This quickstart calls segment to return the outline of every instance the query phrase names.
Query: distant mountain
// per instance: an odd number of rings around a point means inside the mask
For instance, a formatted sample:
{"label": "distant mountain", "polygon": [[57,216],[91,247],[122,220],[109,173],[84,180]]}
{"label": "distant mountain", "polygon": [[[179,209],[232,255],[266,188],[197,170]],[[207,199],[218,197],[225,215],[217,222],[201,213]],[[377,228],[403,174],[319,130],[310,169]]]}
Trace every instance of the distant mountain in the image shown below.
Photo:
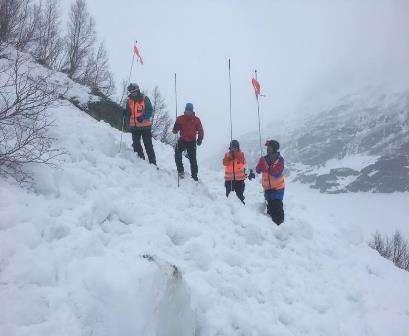
{"label": "distant mountain", "polygon": [[[398,191],[409,191],[409,91],[394,93],[386,93],[376,89],[367,89],[357,93],[346,95],[337,101],[332,107],[315,114],[306,117],[295,126],[283,128],[267,137],[277,138],[281,142],[291,177],[295,180],[310,184],[312,188],[331,193],[364,191],[386,193]],[[257,138],[255,134],[243,136],[241,140],[242,146],[246,148],[249,161],[254,164],[259,153],[259,147]],[[276,130],[275,126],[270,128],[272,130]]]}

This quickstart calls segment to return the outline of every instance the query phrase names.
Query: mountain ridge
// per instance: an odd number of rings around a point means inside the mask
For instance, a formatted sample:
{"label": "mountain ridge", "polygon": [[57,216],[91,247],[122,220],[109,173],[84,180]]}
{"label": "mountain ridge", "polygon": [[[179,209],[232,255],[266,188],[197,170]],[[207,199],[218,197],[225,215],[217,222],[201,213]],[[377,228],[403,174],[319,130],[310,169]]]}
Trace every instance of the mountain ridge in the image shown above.
{"label": "mountain ridge", "polygon": [[[278,129],[273,124],[264,128],[278,131],[269,131],[262,134],[267,138],[275,138],[280,141],[282,150],[289,167],[289,174],[292,179],[306,183],[323,192],[335,193],[344,192],[379,192],[384,193],[409,191],[409,90],[392,93],[385,93],[374,88],[366,89],[352,94],[346,95],[337,100],[331,107],[325,109],[318,113],[311,113]],[[259,154],[259,143],[255,133],[250,133],[240,138],[242,145],[248,153],[250,164],[254,165]],[[373,158],[371,163],[356,169],[347,165],[348,158],[359,155],[365,157],[369,156]],[[333,170],[323,173],[318,172],[332,160]]]}

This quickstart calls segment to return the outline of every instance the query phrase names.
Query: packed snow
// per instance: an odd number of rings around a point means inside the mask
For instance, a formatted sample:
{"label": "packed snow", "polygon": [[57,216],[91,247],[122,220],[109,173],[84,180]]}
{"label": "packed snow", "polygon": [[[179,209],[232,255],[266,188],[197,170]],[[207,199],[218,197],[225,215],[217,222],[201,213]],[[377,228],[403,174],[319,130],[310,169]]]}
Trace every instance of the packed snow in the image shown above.
{"label": "packed snow", "polygon": [[[277,228],[265,214],[263,207],[263,195],[258,181],[247,182],[245,207],[232,194],[227,200],[224,193],[222,174],[199,170],[200,184],[185,178],[178,189],[171,148],[154,143],[160,170],[135,156],[131,148],[129,135],[124,136],[125,145],[119,154],[120,133],[104,123],[96,121],[66,102],[49,111],[57,119],[52,134],[66,154],[59,158],[58,167],[31,167],[35,184],[30,188],[24,188],[11,181],[0,180],[0,335],[15,336],[70,335],[116,336],[123,335],[247,335],[337,335],[406,336],[409,328],[409,273],[397,268],[367,246],[367,234],[360,225],[358,216],[341,214],[341,209],[330,211],[325,207],[336,205],[336,201],[327,202],[322,195],[305,187],[289,183],[285,196],[286,222]],[[199,157],[204,149],[205,144],[197,150]]]}

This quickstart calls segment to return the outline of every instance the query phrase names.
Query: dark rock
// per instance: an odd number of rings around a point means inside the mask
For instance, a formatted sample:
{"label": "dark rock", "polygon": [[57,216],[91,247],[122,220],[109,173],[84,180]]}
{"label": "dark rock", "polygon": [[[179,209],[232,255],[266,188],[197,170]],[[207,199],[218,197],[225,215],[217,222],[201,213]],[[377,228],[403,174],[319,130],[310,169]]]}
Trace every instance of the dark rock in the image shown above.
{"label": "dark rock", "polygon": [[347,191],[356,192],[362,191],[364,192],[368,192],[373,191],[373,183],[368,175],[363,174],[358,177],[355,181],[351,183],[345,188]]}
{"label": "dark rock", "polygon": [[[124,110],[119,104],[113,101],[106,97],[101,95],[97,98],[99,99],[94,101],[90,101],[85,105],[81,104],[78,98],[74,97],[69,98],[69,101],[78,108],[97,120],[107,122],[110,126],[120,130],[122,129],[122,121]],[[126,131],[126,129],[123,130]]]}
{"label": "dark rock", "polygon": [[294,181],[298,181],[302,183],[310,184],[311,183],[315,183],[317,176],[318,175],[308,175],[300,174],[302,175],[298,175],[295,179],[294,177]]}
{"label": "dark rock", "polygon": [[359,172],[355,170],[350,168],[343,167],[341,168],[330,169],[330,175],[333,175],[339,177],[357,176],[360,174]]}
{"label": "dark rock", "polygon": [[124,109],[118,104],[108,99],[102,99],[95,102],[89,102],[85,111],[90,115],[99,121],[103,120],[108,123],[113,127],[119,130],[123,129],[122,128],[122,121]]}
{"label": "dark rock", "polygon": [[323,174],[325,175],[321,175],[317,176],[315,183],[312,187],[320,190],[320,192],[324,192],[330,189],[334,188],[339,187],[339,183],[337,182],[337,178],[335,175],[327,174]]}
{"label": "dark rock", "polygon": [[377,160],[377,162],[362,169],[361,174],[354,182],[347,186],[346,190],[355,192],[360,191],[368,191],[386,193],[390,193],[396,191],[404,192],[405,191],[409,191],[409,155],[400,155],[395,157],[388,157],[384,156]]}

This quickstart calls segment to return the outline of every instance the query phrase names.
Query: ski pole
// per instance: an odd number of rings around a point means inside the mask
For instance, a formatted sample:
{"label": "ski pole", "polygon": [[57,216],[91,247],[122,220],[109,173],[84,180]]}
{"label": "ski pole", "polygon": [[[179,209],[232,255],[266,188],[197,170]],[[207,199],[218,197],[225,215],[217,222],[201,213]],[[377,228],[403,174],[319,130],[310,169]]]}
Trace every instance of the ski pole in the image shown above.
{"label": "ski pole", "polygon": [[131,78],[134,65],[135,55],[136,54],[132,53],[133,57],[132,58],[131,66],[128,78],[128,83],[130,83]]}
{"label": "ski pole", "polygon": [[[260,156],[262,156],[262,141],[261,128],[260,111],[260,106],[259,97],[257,93],[256,95],[257,105],[258,123],[259,140],[260,152]],[[257,82],[257,70],[255,70],[255,78]]]}
{"label": "ski pole", "polygon": [[[123,99],[124,99],[127,85],[129,85],[131,79],[133,67],[134,65],[135,54],[133,52],[132,54],[132,58],[130,70],[127,83],[125,83],[125,87],[124,87],[120,102],[120,106],[122,107]],[[121,134],[119,150],[119,153],[121,153],[122,144],[123,140],[123,136],[125,119],[125,114],[123,111],[122,119]]]}
{"label": "ski pole", "polygon": [[120,140],[119,153],[121,153],[122,142],[123,140],[124,124],[125,118],[125,114],[123,111],[122,116],[122,120],[121,135]]}
{"label": "ski pole", "polygon": [[[232,136],[233,132],[232,125],[232,97],[231,78],[231,61],[229,57],[228,64],[228,69],[229,87],[229,109],[230,127],[230,141],[232,141]],[[230,181],[230,188],[232,192],[233,190],[233,181]],[[233,176],[234,174],[234,158],[233,160]],[[230,145],[229,148],[230,150]]]}
{"label": "ski pole", "polygon": [[[177,86],[177,76],[175,72],[174,74],[174,85],[175,103],[175,122],[176,122],[178,115],[178,105]],[[176,132],[176,138],[175,151],[178,150],[179,135]],[[178,189],[180,186],[180,180],[179,171],[177,174],[177,183]]]}
{"label": "ski pole", "polygon": [[229,85],[229,109],[230,127],[230,140],[232,140],[233,131],[232,126],[232,97],[231,78],[231,61],[229,58],[228,63],[228,67]]}

